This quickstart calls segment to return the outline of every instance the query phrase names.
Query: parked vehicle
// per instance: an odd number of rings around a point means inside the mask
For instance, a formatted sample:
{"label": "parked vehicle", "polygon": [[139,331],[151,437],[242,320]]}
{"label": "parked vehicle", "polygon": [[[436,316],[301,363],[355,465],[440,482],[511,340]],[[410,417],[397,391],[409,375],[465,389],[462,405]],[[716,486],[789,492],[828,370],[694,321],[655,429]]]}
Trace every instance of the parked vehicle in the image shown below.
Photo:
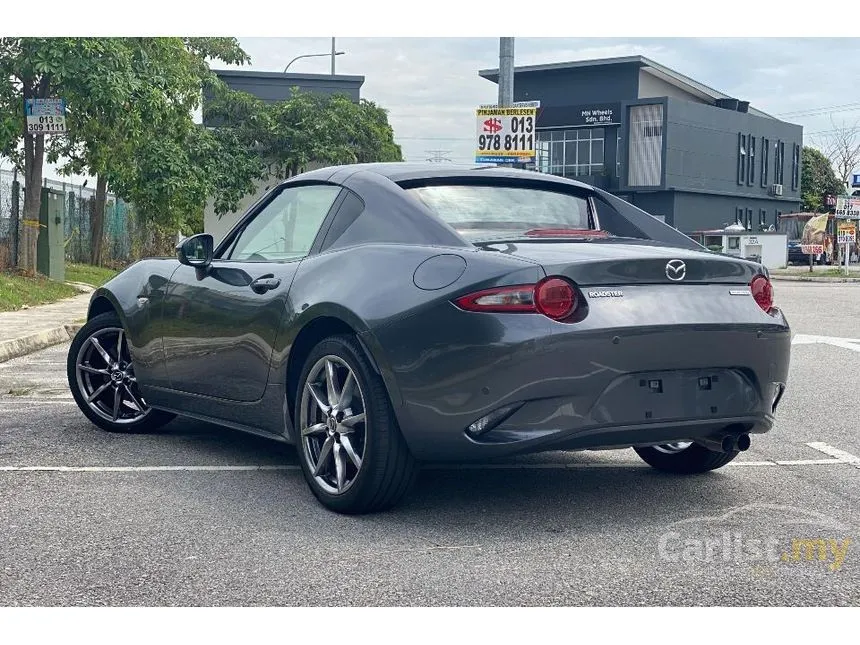
{"label": "parked vehicle", "polygon": [[250,209],[218,245],[206,233],[190,237],[177,246],[177,258],[155,258],[137,262],[93,293],[87,322],[73,340],[68,356],[68,380],[76,402],[91,421],[107,431],[126,432],[155,429],[181,414],[294,444],[310,491],[328,508],[347,514],[390,508],[406,495],[421,462],[481,460],[537,451],[632,447],[652,467],[676,473],[700,473],[724,466],[750,445],[750,434],[769,432],[788,377],[790,326],[775,302],[767,270],[755,262],[710,253],[681,233],[609,193],[560,177],[511,169],[404,164],[369,164],[320,169],[284,181]]}
{"label": "parked vehicle", "polygon": [[[781,215],[778,224],[778,231],[788,235],[788,264],[796,263],[809,264],[810,256],[802,251],[801,245],[803,241],[804,231],[807,223],[812,219],[824,215],[820,213],[803,212],[805,213],[790,213]],[[829,265],[843,263],[842,254],[843,250],[841,246],[836,244],[838,220],[832,213],[827,218],[826,226],[823,231],[820,231],[815,240],[809,240],[823,247],[823,253],[815,254],[812,259],[815,264]],[[853,256],[857,254],[856,243],[850,250]]]}

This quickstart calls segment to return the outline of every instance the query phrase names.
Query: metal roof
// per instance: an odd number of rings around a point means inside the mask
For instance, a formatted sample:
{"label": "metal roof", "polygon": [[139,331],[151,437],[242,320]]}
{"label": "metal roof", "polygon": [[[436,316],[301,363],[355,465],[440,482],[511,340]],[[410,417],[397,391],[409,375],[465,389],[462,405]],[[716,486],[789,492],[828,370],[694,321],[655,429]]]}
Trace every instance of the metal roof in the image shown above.
{"label": "metal roof", "polygon": [[290,80],[299,82],[304,81],[325,81],[339,83],[363,83],[365,81],[365,77],[361,75],[342,75],[295,73],[289,73],[265,71],[238,69],[214,69],[213,72],[220,77],[248,78],[267,79],[275,79]]}
{"label": "metal roof", "polygon": [[[645,71],[685,91],[706,100],[712,101],[733,97],[710,87],[674,70],[643,56],[630,56],[555,63],[515,67],[515,72],[520,74],[593,67],[608,65],[631,64],[637,65]],[[495,68],[478,71],[479,76],[498,83],[499,69]],[[749,113],[758,116],[769,118],[774,117],[750,106]]]}

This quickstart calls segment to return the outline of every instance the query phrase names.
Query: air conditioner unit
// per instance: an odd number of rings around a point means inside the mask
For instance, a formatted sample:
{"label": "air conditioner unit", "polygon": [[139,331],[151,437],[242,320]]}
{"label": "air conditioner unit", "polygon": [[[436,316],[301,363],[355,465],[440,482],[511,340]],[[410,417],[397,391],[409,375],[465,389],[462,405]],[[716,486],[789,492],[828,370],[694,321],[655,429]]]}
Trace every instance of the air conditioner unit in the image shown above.
{"label": "air conditioner unit", "polygon": [[772,184],[771,187],[771,194],[775,196],[782,196],[783,194],[783,185],[781,184]]}

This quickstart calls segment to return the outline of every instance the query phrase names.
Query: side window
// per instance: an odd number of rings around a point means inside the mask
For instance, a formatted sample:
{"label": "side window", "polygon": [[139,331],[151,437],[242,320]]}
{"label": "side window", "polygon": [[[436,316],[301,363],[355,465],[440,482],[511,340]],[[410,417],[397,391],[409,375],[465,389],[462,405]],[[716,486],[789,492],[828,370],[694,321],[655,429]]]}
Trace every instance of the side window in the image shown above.
{"label": "side window", "polygon": [[351,191],[347,190],[346,194],[341,204],[322,245],[321,250],[324,251],[336,245],[336,243],[338,247],[345,246],[361,240],[353,234],[342,239],[363,212],[365,207],[364,202]]}
{"label": "side window", "polygon": [[284,189],[259,213],[242,230],[228,258],[234,260],[257,261],[288,261],[302,258],[308,254],[322,223],[341,190],[340,186],[322,185],[308,185]]}

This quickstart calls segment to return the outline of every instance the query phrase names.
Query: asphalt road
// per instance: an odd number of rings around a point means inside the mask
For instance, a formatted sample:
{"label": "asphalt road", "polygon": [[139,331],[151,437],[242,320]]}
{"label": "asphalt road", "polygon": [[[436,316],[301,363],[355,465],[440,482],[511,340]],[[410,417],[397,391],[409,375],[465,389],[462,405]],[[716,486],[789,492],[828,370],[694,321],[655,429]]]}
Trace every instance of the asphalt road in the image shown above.
{"label": "asphalt road", "polygon": [[[860,285],[829,285],[779,282],[775,292],[796,333],[789,386],[775,429],[721,471],[690,478],[667,476],[648,468],[631,450],[543,454],[477,467],[426,468],[408,501],[391,512],[365,517],[342,517],[320,508],[304,483],[292,448],[202,423],[177,419],[158,434],[126,436],[103,433],[88,422],[72,402],[65,383],[65,345],[0,365],[0,605],[860,605],[860,443],[857,427],[860,390],[860,345],[825,337],[860,339]],[[27,467],[93,467],[87,470],[27,470]],[[825,540],[807,548],[793,539]]]}

